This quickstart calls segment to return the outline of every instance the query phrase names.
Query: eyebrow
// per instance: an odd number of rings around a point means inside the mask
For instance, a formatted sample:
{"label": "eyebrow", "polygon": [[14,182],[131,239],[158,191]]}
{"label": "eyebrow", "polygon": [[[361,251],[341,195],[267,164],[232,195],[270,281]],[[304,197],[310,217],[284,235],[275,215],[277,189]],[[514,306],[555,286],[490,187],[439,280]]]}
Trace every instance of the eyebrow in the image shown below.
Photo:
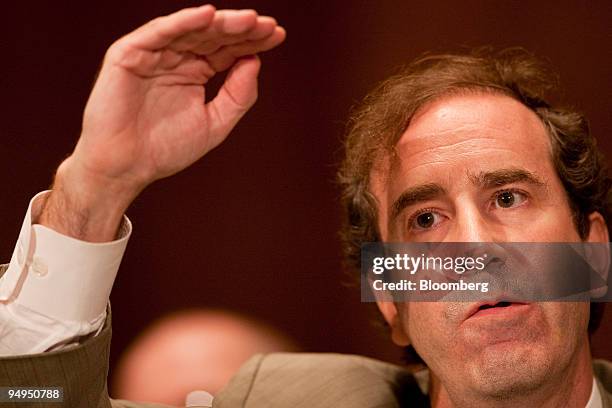
{"label": "eyebrow", "polygon": [[393,222],[398,215],[406,208],[417,203],[434,199],[443,195],[446,193],[445,189],[437,183],[429,183],[408,188],[404,191],[401,194],[392,205],[390,213],[391,215],[390,222]]}
{"label": "eyebrow", "polygon": [[480,186],[486,189],[502,186],[508,184],[520,182],[529,184],[541,187],[546,186],[546,183],[533,173],[524,169],[516,168],[510,168],[506,169],[501,169],[489,172],[482,172],[476,175],[471,175],[470,179],[474,185]]}
{"label": "eyebrow", "polygon": [[[501,169],[488,172],[482,172],[475,175],[469,175],[470,182],[475,185],[485,189],[489,189],[509,184],[521,182],[540,187],[545,187],[546,183],[533,173],[524,169],[516,168],[510,168],[506,169]],[[390,224],[396,219],[405,208],[421,202],[435,199],[445,194],[446,190],[440,185],[435,183],[428,183],[411,187],[402,192],[392,205],[390,211],[391,215],[389,219]]]}

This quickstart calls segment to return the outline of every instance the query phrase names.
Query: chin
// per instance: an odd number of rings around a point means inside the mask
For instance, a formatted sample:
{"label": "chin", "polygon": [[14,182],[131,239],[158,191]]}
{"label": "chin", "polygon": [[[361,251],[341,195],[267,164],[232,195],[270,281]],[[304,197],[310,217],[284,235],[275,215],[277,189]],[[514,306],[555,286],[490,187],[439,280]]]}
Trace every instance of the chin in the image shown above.
{"label": "chin", "polygon": [[484,349],[480,356],[472,361],[469,365],[468,371],[472,385],[475,391],[490,398],[503,399],[518,393],[526,393],[540,387],[552,373],[557,361],[550,352],[540,349],[532,344],[521,345],[502,344]]}

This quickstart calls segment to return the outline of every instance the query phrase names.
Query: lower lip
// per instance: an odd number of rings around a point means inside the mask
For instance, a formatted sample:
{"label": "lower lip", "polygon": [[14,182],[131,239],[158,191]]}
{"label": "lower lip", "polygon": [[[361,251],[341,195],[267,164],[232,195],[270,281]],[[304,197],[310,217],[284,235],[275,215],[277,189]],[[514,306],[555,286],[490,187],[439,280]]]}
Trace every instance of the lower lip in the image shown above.
{"label": "lower lip", "polygon": [[511,305],[504,307],[492,307],[478,310],[478,311],[470,316],[470,318],[477,318],[490,316],[494,316],[507,317],[513,314],[518,313],[525,311],[529,308],[530,304],[516,303],[512,303]]}

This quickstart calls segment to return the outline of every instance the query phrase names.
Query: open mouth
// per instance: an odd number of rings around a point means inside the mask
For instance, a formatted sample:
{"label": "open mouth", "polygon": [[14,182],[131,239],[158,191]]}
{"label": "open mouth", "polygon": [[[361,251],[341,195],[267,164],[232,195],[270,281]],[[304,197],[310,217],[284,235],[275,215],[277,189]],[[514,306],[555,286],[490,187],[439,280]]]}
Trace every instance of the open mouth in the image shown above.
{"label": "open mouth", "polygon": [[512,302],[504,301],[500,301],[502,302],[498,302],[492,305],[488,304],[481,305],[478,309],[479,310],[484,310],[496,307],[508,307],[512,305]]}
{"label": "open mouth", "polygon": [[507,313],[516,311],[521,310],[529,304],[519,302],[505,301],[496,301],[483,303],[478,304],[473,307],[468,315],[468,318]]}

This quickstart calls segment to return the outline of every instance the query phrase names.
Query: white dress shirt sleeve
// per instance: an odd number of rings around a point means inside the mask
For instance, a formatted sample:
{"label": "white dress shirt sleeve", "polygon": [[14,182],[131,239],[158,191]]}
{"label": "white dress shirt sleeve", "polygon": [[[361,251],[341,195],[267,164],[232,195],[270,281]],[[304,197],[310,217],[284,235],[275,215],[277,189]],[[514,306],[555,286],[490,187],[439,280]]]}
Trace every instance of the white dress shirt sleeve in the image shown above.
{"label": "white dress shirt sleeve", "polygon": [[91,243],[68,237],[36,223],[47,192],[41,192],[31,200],[8,268],[0,280],[0,356],[31,354],[58,349],[78,342],[80,337],[92,334],[101,329],[106,317],[106,307],[113,284],[131,232],[131,222],[124,216],[117,240],[104,243]]}

